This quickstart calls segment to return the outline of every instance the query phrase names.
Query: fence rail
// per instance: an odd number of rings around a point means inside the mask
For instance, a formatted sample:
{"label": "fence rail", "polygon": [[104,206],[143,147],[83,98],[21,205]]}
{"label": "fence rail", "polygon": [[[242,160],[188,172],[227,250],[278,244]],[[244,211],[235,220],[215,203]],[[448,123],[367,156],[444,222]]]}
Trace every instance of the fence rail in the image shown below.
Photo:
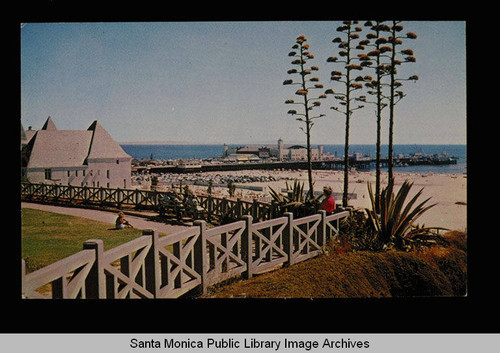
{"label": "fence rail", "polygon": [[143,236],[104,252],[103,240],[93,239],[84,242],[82,251],[34,272],[26,274],[24,260],[22,260],[22,294],[24,298],[104,298],[108,299],[131,298],[177,298],[193,290],[205,292],[209,286],[239,275],[249,278],[260,272],[280,266],[295,264],[320,254],[323,245],[338,234],[340,221],[349,215],[349,210],[327,216],[324,210],[319,213],[311,216],[294,219],[293,213],[286,213],[285,217],[254,223],[251,215],[243,216],[243,220],[208,229],[204,220],[197,220],[192,227],[160,238],[156,230],[143,230]]}
{"label": "fence rail", "polygon": [[[159,210],[163,199],[167,192],[132,189],[114,189],[98,187],[79,186],[23,182],[21,186],[21,200],[32,202],[84,205],[105,206],[120,208],[131,207],[137,209]],[[262,202],[256,200],[250,201],[215,197],[210,195],[196,195],[200,205],[205,211],[203,214],[208,222],[224,220],[238,220],[244,215],[251,215],[255,221],[262,221],[277,217],[281,211],[278,204]]]}
{"label": "fence rail", "polygon": [[92,205],[119,207],[130,206],[143,209],[155,209],[159,204],[159,199],[162,195],[162,192],[140,190],[138,189],[115,189],[100,187],[77,186],[57,184],[31,183],[23,182],[21,185],[21,198],[28,201],[51,202]]}
{"label": "fence rail", "polygon": [[87,298],[87,283],[91,283],[92,279],[90,272],[94,265],[96,258],[94,251],[90,250],[82,250],[82,251],[59,261],[51,265],[29,274],[25,275],[25,264],[23,259],[22,264],[22,292],[25,297],[34,298],[46,298],[43,294],[36,290],[49,283],[51,284],[51,298],[74,298],[78,297],[83,298]]}

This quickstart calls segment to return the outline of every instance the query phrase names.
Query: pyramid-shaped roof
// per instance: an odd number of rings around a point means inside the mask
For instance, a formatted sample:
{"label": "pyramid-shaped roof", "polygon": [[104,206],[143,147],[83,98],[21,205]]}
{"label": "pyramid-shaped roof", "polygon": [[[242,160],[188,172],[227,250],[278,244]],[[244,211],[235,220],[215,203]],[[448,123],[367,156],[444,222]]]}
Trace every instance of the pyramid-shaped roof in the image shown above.
{"label": "pyramid-shaped roof", "polygon": [[57,129],[53,121],[50,116],[49,116],[42,128],[42,130],[57,130]]}
{"label": "pyramid-shaped roof", "polygon": [[94,121],[90,127],[86,130],[58,130],[50,117],[49,117],[41,130],[37,131],[26,147],[29,154],[28,168],[74,167],[86,164],[89,158],[103,159],[106,158],[131,158],[98,122]]}
{"label": "pyramid-shaped roof", "polygon": [[28,168],[70,167],[79,166],[83,165],[87,155],[92,136],[92,132],[86,131],[52,130],[38,130],[30,142],[31,147],[31,151],[28,164]]}
{"label": "pyramid-shaped roof", "polygon": [[95,120],[88,129],[88,131],[93,131],[93,136],[92,141],[89,152],[87,158],[91,159],[96,158],[131,158],[122,148],[101,125]]}
{"label": "pyramid-shaped roof", "polygon": [[22,122],[20,127],[21,129],[21,141],[25,141],[27,140],[27,136],[23,127]]}
{"label": "pyramid-shaped roof", "polygon": [[31,127],[27,130],[25,130],[21,122],[21,145],[24,145],[28,143],[34,135],[36,132],[36,130],[32,130]]}

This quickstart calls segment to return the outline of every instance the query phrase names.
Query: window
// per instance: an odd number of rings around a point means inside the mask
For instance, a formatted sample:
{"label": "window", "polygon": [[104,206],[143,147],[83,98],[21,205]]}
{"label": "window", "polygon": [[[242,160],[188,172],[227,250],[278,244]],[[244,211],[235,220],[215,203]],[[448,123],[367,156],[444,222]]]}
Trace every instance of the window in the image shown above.
{"label": "window", "polygon": [[117,158],[116,163],[117,164],[119,164],[119,160]]}
{"label": "window", "polygon": [[52,179],[51,169],[45,169],[45,179],[48,180]]}
{"label": "window", "polygon": [[108,179],[110,178],[110,170],[105,171],[108,173],[106,174]]}
{"label": "window", "polygon": [[67,173],[67,177],[70,177],[70,170],[68,170]]}

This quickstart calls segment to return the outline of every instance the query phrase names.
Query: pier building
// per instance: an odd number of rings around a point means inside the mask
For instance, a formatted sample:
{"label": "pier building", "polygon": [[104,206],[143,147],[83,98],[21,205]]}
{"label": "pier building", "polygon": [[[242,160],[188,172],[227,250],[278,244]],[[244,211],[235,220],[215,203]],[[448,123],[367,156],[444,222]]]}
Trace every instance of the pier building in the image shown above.
{"label": "pier building", "polygon": [[[233,159],[238,159],[242,160],[248,158],[238,158],[237,155],[252,155],[257,157],[260,159],[274,159],[280,161],[302,161],[307,160],[307,148],[300,145],[290,145],[286,146],[281,138],[278,141],[277,145],[250,145],[239,147],[230,147],[224,144],[222,157],[230,157]],[[323,146],[320,145],[315,148],[311,148],[311,152],[312,160],[321,160],[325,157]]]}

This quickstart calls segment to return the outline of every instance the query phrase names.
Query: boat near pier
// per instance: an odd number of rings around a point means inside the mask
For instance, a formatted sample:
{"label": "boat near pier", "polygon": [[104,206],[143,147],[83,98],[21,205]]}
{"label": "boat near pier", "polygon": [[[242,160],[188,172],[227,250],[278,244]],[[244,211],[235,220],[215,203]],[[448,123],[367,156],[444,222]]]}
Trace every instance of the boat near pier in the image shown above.
{"label": "boat near pier", "polygon": [[406,156],[404,155],[400,155],[394,158],[394,162],[395,166],[425,165],[444,165],[457,164],[457,158],[449,155],[445,152],[437,154],[429,155],[418,152],[411,155]]}

